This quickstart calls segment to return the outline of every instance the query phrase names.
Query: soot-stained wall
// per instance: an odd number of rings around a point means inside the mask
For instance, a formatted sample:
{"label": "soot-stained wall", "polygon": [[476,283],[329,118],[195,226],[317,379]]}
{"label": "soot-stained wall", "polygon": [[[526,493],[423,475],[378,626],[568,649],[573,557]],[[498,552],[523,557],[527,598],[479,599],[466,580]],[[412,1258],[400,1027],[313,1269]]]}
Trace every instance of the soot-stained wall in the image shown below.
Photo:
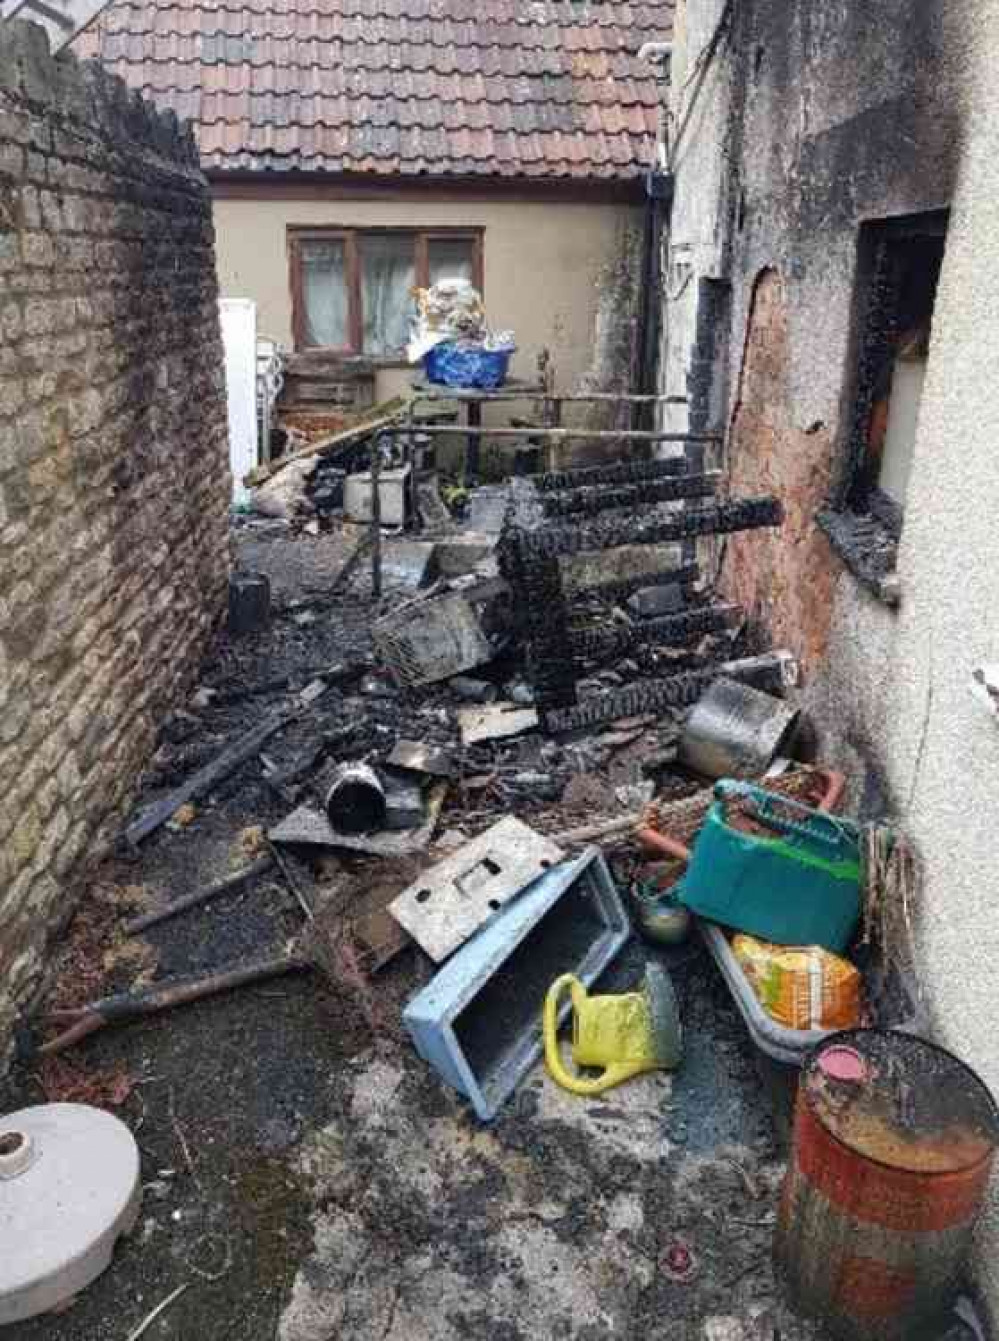
{"label": "soot-stained wall", "polygon": [[[832,610],[831,587],[843,568],[816,521],[824,500],[835,496],[848,463],[859,330],[858,250],[861,225],[868,221],[945,209],[953,193],[962,140],[961,94],[948,58],[947,6],[940,0],[886,0],[876,6],[853,0],[754,0],[734,8],[726,58],[733,63],[728,127],[731,217],[727,220],[732,313],[728,361],[717,375],[732,387],[727,463],[734,484],[759,480],[766,460],[766,482],[785,499],[789,523],[764,545],[766,566],[777,578],[768,588],[756,582],[759,618],[813,670],[821,664]],[[781,287],[781,353],[776,353],[773,319],[759,320],[760,283]],[[723,583],[743,595],[747,585],[741,547],[733,546],[723,570]],[[758,379],[761,366],[771,379],[765,413],[745,385]]]}

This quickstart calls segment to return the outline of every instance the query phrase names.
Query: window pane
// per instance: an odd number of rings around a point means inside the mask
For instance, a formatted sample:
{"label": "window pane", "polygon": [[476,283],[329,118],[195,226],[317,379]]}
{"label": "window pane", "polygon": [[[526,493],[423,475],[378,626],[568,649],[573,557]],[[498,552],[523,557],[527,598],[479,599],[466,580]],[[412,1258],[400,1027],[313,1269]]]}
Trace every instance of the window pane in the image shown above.
{"label": "window pane", "polygon": [[306,346],[316,347],[345,348],[349,346],[347,289],[345,271],[345,245],[342,239],[303,240],[300,245],[302,272],[302,295],[304,311],[304,342]]}
{"label": "window pane", "polygon": [[474,239],[467,237],[448,238],[444,237],[429,237],[428,242],[429,268],[429,283],[433,285],[447,279],[461,279],[474,282],[473,264],[474,250]]}
{"label": "window pane", "polygon": [[363,351],[376,357],[399,354],[407,344],[414,305],[411,291],[415,283],[414,244],[411,236],[383,235],[371,234],[360,239],[363,324]]}

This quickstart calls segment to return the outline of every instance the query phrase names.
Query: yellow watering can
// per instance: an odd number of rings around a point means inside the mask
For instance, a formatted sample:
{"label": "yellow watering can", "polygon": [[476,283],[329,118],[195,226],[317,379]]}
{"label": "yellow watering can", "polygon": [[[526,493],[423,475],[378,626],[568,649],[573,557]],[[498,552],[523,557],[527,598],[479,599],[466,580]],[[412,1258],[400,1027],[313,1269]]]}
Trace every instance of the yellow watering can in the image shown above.
{"label": "yellow watering can", "polygon": [[[657,1069],[672,1069],[679,1065],[682,1054],[682,1030],[673,985],[665,970],[652,964],[646,968],[645,991],[616,995],[589,996],[583,984],[572,973],[559,977],[549,989],[544,1005],[543,1024],[546,1065],[554,1080],[565,1089],[581,1095],[596,1095],[641,1073]],[[601,1069],[603,1074],[592,1078],[570,1073],[564,1066],[558,1039],[559,1003],[565,990],[570,996],[572,1011],[572,1057],[577,1066]]]}

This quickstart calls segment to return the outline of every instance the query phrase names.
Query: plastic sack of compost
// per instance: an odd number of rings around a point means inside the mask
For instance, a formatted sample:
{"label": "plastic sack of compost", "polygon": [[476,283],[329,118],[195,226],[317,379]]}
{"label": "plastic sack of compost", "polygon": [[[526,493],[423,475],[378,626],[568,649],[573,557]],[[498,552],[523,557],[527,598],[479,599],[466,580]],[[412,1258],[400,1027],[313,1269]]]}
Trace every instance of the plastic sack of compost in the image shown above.
{"label": "plastic sack of compost", "polygon": [[859,1025],[861,1010],[861,977],[857,969],[847,961],[817,946],[789,948],[768,943],[741,933],[732,940],[732,949],[763,1007],[774,1020],[791,1029],[847,1028]]}

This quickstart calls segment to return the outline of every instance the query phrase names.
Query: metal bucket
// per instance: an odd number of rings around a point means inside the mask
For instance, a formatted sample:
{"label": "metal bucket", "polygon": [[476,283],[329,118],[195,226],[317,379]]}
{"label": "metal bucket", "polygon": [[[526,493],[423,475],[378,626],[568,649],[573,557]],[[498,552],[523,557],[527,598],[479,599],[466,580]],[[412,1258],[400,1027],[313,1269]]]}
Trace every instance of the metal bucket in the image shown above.
{"label": "metal bucket", "polygon": [[776,1265],[794,1309],[821,1320],[829,1333],[846,1341],[916,1341],[937,1336],[956,1297],[992,1167],[999,1126],[995,1104],[985,1085],[970,1069],[946,1051],[913,1036],[895,1031],[853,1030],[832,1035],[815,1052],[802,1074],[797,1103],[792,1154],[782,1198],[775,1241]]}
{"label": "metal bucket", "polygon": [[386,823],[387,801],[384,787],[379,777],[369,766],[359,763],[344,763],[335,770],[326,795],[325,806],[332,827],[344,834],[356,834],[384,828]]}
{"label": "metal bucket", "polygon": [[683,865],[678,861],[650,865],[641,870],[629,887],[629,906],[633,920],[644,939],[653,943],[672,946],[682,944],[689,936],[692,921],[690,912],[676,901],[672,888],[683,873]]}
{"label": "metal bucket", "polygon": [[797,726],[799,710],[782,700],[732,679],[721,677],[713,682],[694,707],[688,718],[680,741],[679,758],[682,764],[693,771],[709,778],[746,778],[762,776],[784,744],[789,742]]}

